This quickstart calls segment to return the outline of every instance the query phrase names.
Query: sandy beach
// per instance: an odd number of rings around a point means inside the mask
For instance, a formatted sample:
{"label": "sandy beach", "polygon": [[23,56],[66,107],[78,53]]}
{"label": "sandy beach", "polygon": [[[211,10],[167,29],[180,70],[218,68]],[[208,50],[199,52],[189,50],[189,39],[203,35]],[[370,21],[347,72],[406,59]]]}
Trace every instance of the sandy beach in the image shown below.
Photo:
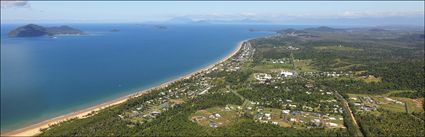
{"label": "sandy beach", "polygon": [[247,41],[248,40],[244,40],[240,42],[239,42],[237,46],[232,52],[232,53],[228,55],[222,59],[216,62],[211,64],[196,71],[180,77],[176,79],[160,84],[147,89],[143,90],[124,96],[117,98],[113,100],[109,101],[90,107],[63,115],[43,121],[29,126],[2,134],[1,136],[32,136],[36,135],[40,133],[40,129],[49,127],[49,125],[75,118],[85,118],[89,113],[98,111],[105,108],[115,105],[120,104],[128,100],[129,98],[134,97],[142,96],[142,95],[146,94],[155,89],[163,88],[177,81],[189,78],[196,74],[204,72],[212,68],[218,64],[220,64],[235,55],[242,47],[243,43]]}

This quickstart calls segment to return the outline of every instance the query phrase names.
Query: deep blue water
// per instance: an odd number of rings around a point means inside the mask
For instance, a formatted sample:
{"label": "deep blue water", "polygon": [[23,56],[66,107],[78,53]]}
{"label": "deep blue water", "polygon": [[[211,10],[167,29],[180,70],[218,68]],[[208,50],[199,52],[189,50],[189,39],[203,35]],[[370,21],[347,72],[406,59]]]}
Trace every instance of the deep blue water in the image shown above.
{"label": "deep blue water", "polygon": [[[249,32],[248,28],[265,29],[294,27],[301,28],[304,26],[238,25],[167,25],[168,29],[162,30],[149,25],[121,24],[67,24],[84,31],[89,35],[83,36],[59,36],[55,39],[47,37],[27,38],[8,38],[6,33],[19,25],[1,24],[1,132],[12,130],[50,118],[84,108],[156,85],[189,73],[221,59],[232,51],[238,42],[244,39],[274,34],[270,32]],[[108,32],[115,28],[122,31],[116,32]],[[45,26],[55,26],[50,23]]]}

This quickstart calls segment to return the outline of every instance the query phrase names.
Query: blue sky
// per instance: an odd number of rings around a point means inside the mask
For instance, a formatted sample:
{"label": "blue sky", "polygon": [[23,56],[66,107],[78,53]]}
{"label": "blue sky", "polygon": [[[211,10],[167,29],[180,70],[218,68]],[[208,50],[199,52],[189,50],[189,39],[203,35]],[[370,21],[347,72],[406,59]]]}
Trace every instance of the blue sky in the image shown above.
{"label": "blue sky", "polygon": [[188,1],[177,1],[173,2],[161,1],[157,2],[141,1],[128,1],[124,2],[104,1],[94,1],[90,2],[78,1],[6,1],[2,1],[1,14],[1,19],[2,23],[26,22],[77,22],[81,23],[90,22],[134,22],[163,21],[178,17],[182,17],[189,18],[193,20],[241,20],[245,19],[254,20],[260,20],[264,22],[281,23],[311,23],[311,21],[321,20],[350,19],[350,20],[370,18],[391,18],[402,24],[404,18],[406,23],[412,23],[412,20],[418,19],[414,24],[424,24],[420,21],[424,15],[424,1],[399,2],[395,1],[385,2],[356,1],[352,2],[338,2],[334,1],[324,2],[291,2],[287,1],[261,2],[247,2],[235,1],[231,2],[219,1],[200,2]]}

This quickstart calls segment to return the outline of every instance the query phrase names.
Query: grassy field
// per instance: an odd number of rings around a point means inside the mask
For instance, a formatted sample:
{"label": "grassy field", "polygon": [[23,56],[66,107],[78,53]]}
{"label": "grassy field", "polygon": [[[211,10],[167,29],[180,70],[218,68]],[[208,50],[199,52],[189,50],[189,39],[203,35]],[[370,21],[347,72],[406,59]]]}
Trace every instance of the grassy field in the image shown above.
{"label": "grassy field", "polygon": [[269,63],[260,63],[262,64],[258,64],[252,69],[258,72],[269,72],[275,70],[290,70],[292,69],[292,65],[290,64],[281,64],[275,63],[277,64]]}
{"label": "grassy field", "polygon": [[389,91],[383,95],[386,96],[391,96],[393,94],[407,92],[416,92],[412,90],[390,90],[392,91]]}
{"label": "grassy field", "polygon": [[338,51],[347,51],[345,52],[349,51],[347,52],[352,51],[363,51],[363,49],[361,49],[350,47],[342,46],[343,45],[339,46],[323,46],[315,47],[313,48],[319,50],[323,51],[327,50]]}
{"label": "grassy field", "polygon": [[[230,125],[234,123],[237,119],[238,115],[237,116],[238,109],[237,105],[229,105],[229,109],[230,107],[232,109],[227,110],[223,107],[214,107],[202,110],[199,110],[194,113],[191,115],[190,116],[190,120],[202,126],[209,126],[214,123],[215,124],[219,127]],[[216,114],[219,114],[219,116],[216,116]]]}
{"label": "grassy field", "polygon": [[318,72],[318,70],[314,69],[312,63],[311,65],[312,61],[313,60],[298,60],[300,61],[296,61],[294,62],[296,67],[297,71],[302,72]]}
{"label": "grassy field", "polygon": [[374,75],[370,75],[366,77],[361,76],[343,77],[339,77],[331,78],[329,79],[340,80],[353,80],[362,81],[366,83],[372,83],[377,82],[375,83],[383,81],[382,80],[382,78],[373,76]]}
{"label": "grassy field", "polygon": [[[389,97],[390,94],[391,96],[391,92],[386,94],[381,95],[377,95],[357,94],[348,94],[350,98],[354,97],[358,98],[359,97],[369,97],[378,103],[373,104],[363,101],[366,105],[373,106],[375,106],[382,109],[387,110],[394,112],[405,112],[405,107],[404,103],[406,103],[409,112],[423,112],[422,103],[424,100],[424,98],[412,99],[408,98],[396,97]],[[398,92],[402,92],[400,91],[392,91],[392,93]],[[403,103],[396,103],[395,101],[399,101]],[[396,100],[394,101],[389,100],[390,98],[391,99]],[[350,99],[353,103],[354,101]]]}

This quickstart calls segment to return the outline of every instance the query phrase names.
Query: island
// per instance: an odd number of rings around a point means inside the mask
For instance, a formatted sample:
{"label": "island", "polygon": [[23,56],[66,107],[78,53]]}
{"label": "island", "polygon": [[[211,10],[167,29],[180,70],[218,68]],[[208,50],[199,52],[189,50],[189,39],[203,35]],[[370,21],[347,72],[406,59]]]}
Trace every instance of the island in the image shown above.
{"label": "island", "polygon": [[110,30],[110,32],[119,32],[121,30],[117,29],[114,29]]}
{"label": "island", "polygon": [[29,25],[22,26],[15,29],[9,32],[8,35],[10,37],[36,37],[43,36],[66,35],[80,35],[84,34],[84,32],[80,30],[68,26],[50,27],[44,27],[39,25],[33,24],[27,24]]}
{"label": "island", "polygon": [[167,27],[162,25],[154,25],[155,28],[163,30],[167,29]]}

